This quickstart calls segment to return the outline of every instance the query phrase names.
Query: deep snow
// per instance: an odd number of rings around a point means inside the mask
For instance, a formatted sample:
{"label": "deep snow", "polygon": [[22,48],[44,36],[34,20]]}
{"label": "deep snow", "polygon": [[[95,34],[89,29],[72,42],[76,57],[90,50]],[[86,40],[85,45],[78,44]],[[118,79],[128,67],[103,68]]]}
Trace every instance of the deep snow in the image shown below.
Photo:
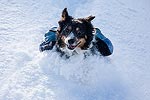
{"label": "deep snow", "polygon": [[[11,0],[1,0],[0,3],[0,100],[150,100],[150,61],[149,63],[150,56],[149,50],[150,48],[150,12],[149,14],[150,6],[150,0],[113,0],[109,1],[103,0],[82,0],[78,1],[72,0]],[[49,51],[42,53],[38,52],[38,47],[43,38],[43,34],[52,26],[57,26],[57,22],[60,18],[61,12],[65,6],[67,7],[70,14],[75,17],[85,17],[91,15],[95,15],[96,17],[93,21],[94,26],[100,28],[103,34],[111,40],[114,45],[114,54],[108,57],[92,56],[85,59],[82,54],[74,56],[67,60],[60,58],[55,51]]]}

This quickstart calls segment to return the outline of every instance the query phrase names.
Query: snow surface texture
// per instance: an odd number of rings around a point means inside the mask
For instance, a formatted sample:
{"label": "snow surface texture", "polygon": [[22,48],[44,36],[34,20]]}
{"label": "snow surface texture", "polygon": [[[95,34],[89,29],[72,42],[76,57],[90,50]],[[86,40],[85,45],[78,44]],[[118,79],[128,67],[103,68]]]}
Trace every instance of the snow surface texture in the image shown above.
{"label": "snow surface texture", "polygon": [[[149,14],[150,6],[150,0],[82,0],[78,1],[72,0],[0,0],[0,100],[150,100],[150,55],[149,51],[150,47],[150,12]],[[42,40],[45,32],[53,26],[57,26],[57,22],[60,18],[60,14],[64,7],[67,7],[70,14],[75,17],[85,17],[91,15],[95,15],[96,17],[93,21],[94,26],[100,28],[103,34],[111,40],[114,46],[114,54],[108,57],[92,56],[85,59],[82,54],[74,56],[67,60],[60,58],[55,51],[49,51],[41,53],[38,51],[38,47]]]}

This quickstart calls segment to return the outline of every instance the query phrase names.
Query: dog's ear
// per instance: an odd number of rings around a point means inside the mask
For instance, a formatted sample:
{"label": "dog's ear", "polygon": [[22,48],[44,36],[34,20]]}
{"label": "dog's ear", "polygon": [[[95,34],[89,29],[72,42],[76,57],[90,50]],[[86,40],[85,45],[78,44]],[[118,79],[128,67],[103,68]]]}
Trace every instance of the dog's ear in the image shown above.
{"label": "dog's ear", "polygon": [[94,16],[91,15],[91,16],[85,18],[85,20],[88,20],[86,21],[90,22],[96,17]]}
{"label": "dog's ear", "polygon": [[63,21],[67,19],[69,16],[67,9],[68,8],[64,8],[64,10],[62,12],[62,16],[61,16]]}

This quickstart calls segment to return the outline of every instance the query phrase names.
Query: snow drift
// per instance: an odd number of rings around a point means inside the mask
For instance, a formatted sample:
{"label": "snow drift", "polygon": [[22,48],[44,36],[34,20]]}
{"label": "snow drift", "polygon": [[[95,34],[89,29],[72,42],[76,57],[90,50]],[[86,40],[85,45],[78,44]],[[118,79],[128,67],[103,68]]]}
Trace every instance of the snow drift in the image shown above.
{"label": "snow drift", "polygon": [[[147,0],[140,1],[136,0],[114,0],[110,1],[98,0],[82,0],[78,1],[68,0],[54,0],[56,1],[48,0],[28,0],[24,1],[20,0],[1,0],[0,3],[0,70],[0,99],[3,100],[70,100],[139,100],[150,100],[150,62],[149,63],[150,55],[149,51],[150,47],[150,32],[149,25],[150,27],[149,1]],[[60,18],[61,11],[64,7],[68,8],[70,14],[75,17],[85,17],[92,14],[96,16],[93,22],[94,26],[100,28],[103,34],[111,40],[114,45],[114,53],[111,57],[91,56],[85,59],[82,54],[74,56],[67,60],[60,58],[55,51],[49,51],[42,53],[38,52],[38,47],[42,39],[45,32],[52,26],[57,26],[57,22]]]}

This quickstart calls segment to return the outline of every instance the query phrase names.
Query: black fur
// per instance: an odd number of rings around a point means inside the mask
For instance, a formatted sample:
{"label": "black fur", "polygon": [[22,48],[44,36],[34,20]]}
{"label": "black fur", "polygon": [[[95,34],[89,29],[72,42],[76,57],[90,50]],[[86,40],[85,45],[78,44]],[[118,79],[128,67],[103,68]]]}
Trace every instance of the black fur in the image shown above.
{"label": "black fur", "polygon": [[[93,38],[93,33],[92,35],[93,29],[94,29],[92,23],[91,25],[91,21],[95,18],[95,16],[91,16],[84,18],[80,18],[76,19],[69,15],[66,7],[62,12],[62,17],[60,21],[58,21],[59,27],[57,33],[58,39],[57,43],[57,47],[63,48],[66,44],[65,45],[63,38],[62,40],[63,35],[64,35],[66,34],[62,34],[62,32],[66,26],[68,26],[72,27],[71,31],[73,31],[73,32],[76,36],[77,37],[75,38],[81,39],[79,38],[84,38],[86,42],[85,42],[83,46],[79,47],[82,49],[86,49],[90,47],[89,46]],[[77,32],[76,33],[76,28],[78,28],[78,26],[81,32],[79,32],[83,34],[81,35],[80,33],[80,36],[77,36],[78,34],[76,34]]]}

